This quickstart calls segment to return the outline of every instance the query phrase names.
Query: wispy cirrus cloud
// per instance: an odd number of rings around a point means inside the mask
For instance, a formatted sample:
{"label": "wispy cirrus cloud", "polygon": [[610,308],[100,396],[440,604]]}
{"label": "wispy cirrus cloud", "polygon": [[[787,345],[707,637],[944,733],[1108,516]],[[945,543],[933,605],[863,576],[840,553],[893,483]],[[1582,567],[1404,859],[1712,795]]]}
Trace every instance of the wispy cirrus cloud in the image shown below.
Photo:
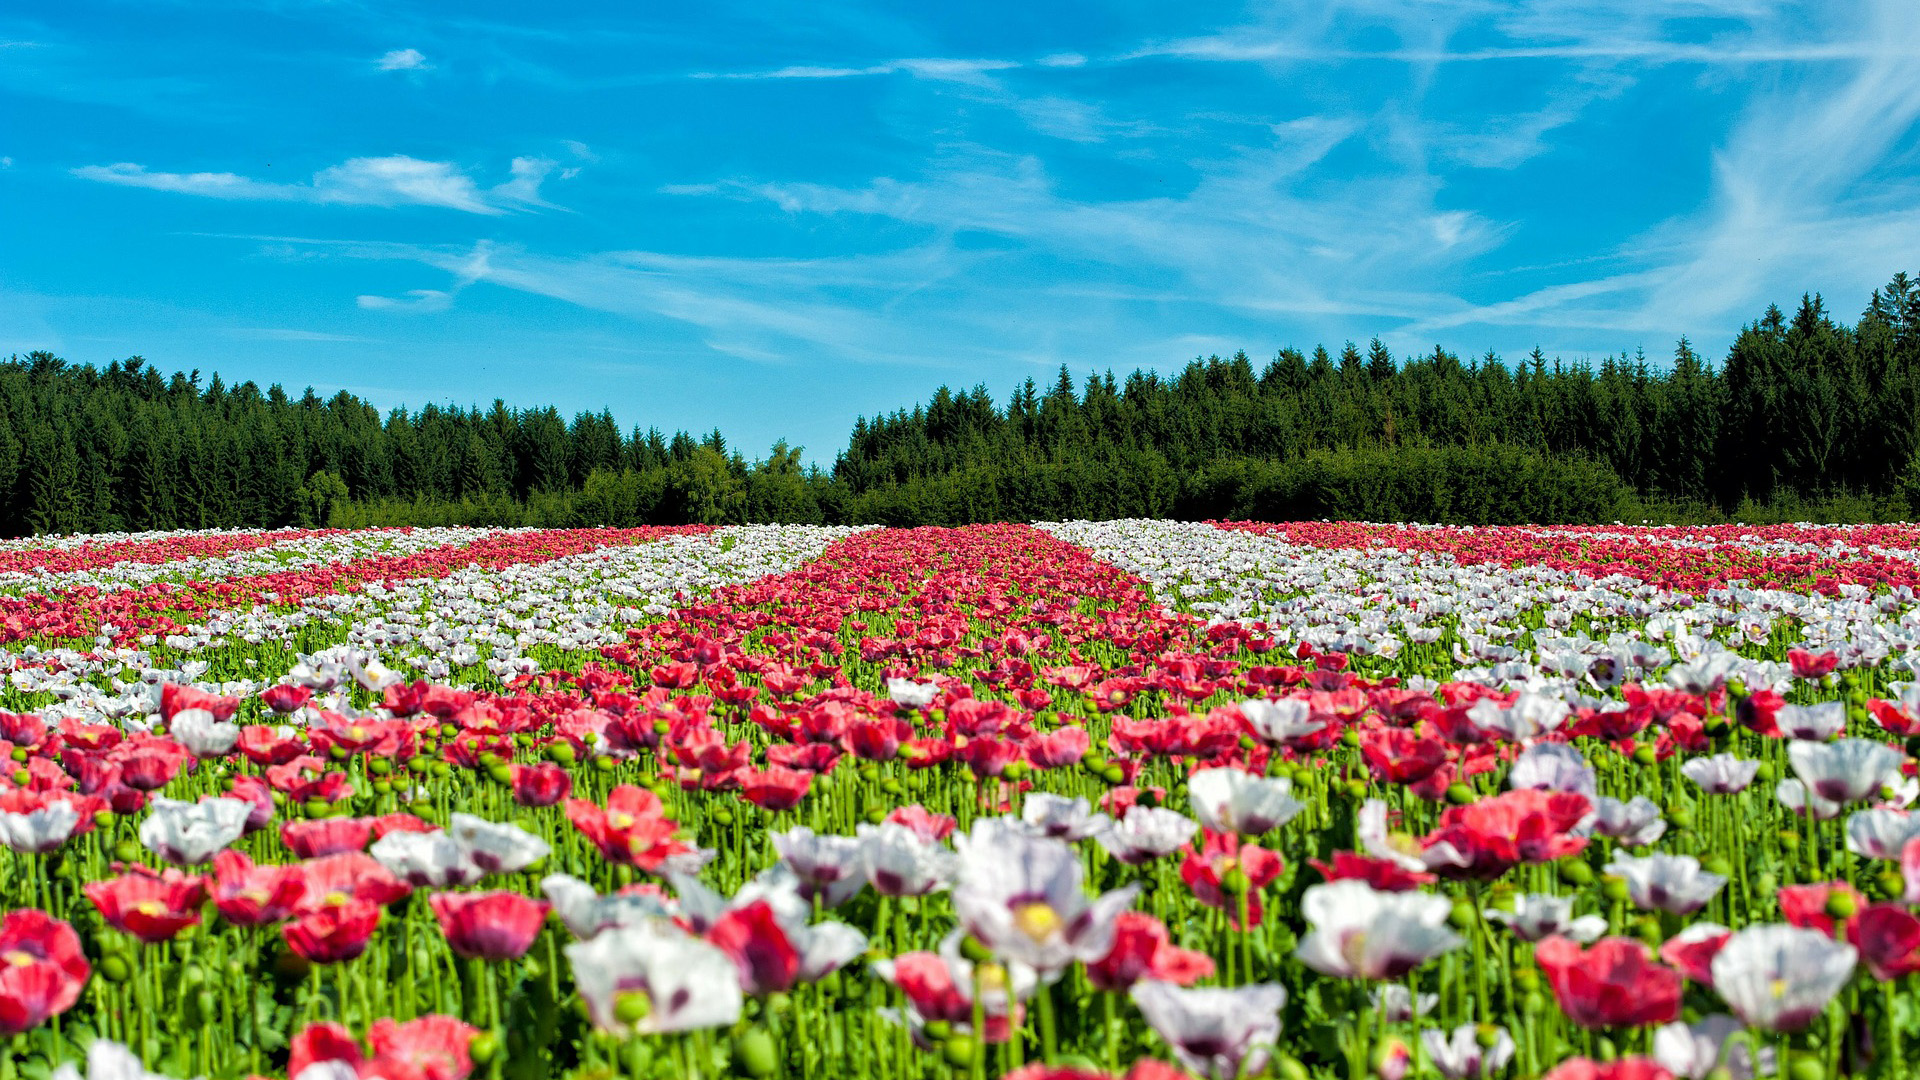
{"label": "wispy cirrus cloud", "polygon": [[[1618,269],[1590,279],[1556,283],[1490,303],[1466,306],[1418,321],[1414,330],[1435,333],[1471,325],[1601,328],[1624,332],[1677,334],[1689,327],[1723,327],[1752,319],[1759,303],[1812,291],[1860,298],[1896,270],[1910,266],[1920,240],[1920,182],[1890,167],[1920,132],[1920,69],[1894,48],[1867,55],[1824,76],[1773,88],[1750,97],[1738,122],[1711,154],[1712,187],[1707,202],[1627,239],[1605,260]],[[1902,0],[1879,0],[1864,11],[1853,29],[1859,37],[1909,45],[1920,40],[1920,9]]]}
{"label": "wispy cirrus cloud", "polygon": [[1020,61],[1000,59],[926,58],[904,58],[852,66],[822,65],[792,65],[771,69],[723,72],[719,71],[695,72],[692,77],[698,79],[755,80],[810,80],[870,77],[904,73],[924,80],[964,83],[979,83],[990,73],[1023,67]]}
{"label": "wispy cirrus cloud", "polygon": [[486,215],[499,215],[511,211],[553,207],[540,194],[540,186],[557,165],[546,158],[517,157],[510,164],[510,180],[485,188],[456,164],[395,155],[355,158],[320,171],[307,184],[265,181],[228,172],[154,172],[135,162],[73,168],[72,175],[92,181],[227,200],[271,201],[387,207],[428,206]]}

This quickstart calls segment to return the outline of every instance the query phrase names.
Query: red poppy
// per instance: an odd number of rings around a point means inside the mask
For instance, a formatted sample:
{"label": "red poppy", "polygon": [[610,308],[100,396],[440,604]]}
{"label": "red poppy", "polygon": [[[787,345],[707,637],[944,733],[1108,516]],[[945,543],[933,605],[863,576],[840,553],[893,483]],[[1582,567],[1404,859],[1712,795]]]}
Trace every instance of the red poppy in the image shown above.
{"label": "red poppy", "polygon": [[846,744],[849,751],[859,758],[874,761],[888,761],[897,756],[900,746],[914,737],[912,725],[896,718],[887,719],[856,721],[849,725],[846,737]]}
{"label": "red poppy", "polygon": [[240,704],[240,698],[214,695],[193,687],[168,682],[161,684],[161,712],[163,719],[170,722],[177,712],[188,709],[200,709],[211,713],[218,722],[230,720]]}
{"label": "red poppy", "polygon": [[189,756],[183,749],[175,748],[178,752],[171,752],[149,744],[128,750],[119,760],[121,783],[137,791],[148,792],[164,788],[179,772]]}
{"label": "red poppy", "polygon": [[233,848],[227,848],[214,855],[211,898],[222,918],[236,926],[260,926],[284,920],[295,910],[305,892],[305,881],[297,869],[291,866],[257,865],[245,854]]}
{"label": "red poppy", "polygon": [[262,767],[287,764],[305,753],[305,746],[300,740],[273,727],[261,725],[249,725],[241,728],[237,745],[239,750],[250,760]]}
{"label": "red poppy", "polygon": [[311,1023],[289,1041],[288,1076],[298,1077],[310,1066],[317,1063],[341,1061],[357,1066],[363,1057],[360,1046],[344,1026],[331,1022]]}
{"label": "red poppy", "polygon": [[292,867],[302,878],[303,892],[298,910],[304,913],[353,900],[383,906],[410,894],[411,887],[396,877],[372,856],[360,851],[350,851],[304,861]]}
{"label": "red poppy", "polygon": [[810,789],[813,773],[787,768],[773,763],[764,770],[750,773],[742,782],[741,798],[764,809],[776,811],[792,810],[802,801]]}
{"label": "red poppy", "polygon": [[1865,907],[1856,914],[1847,926],[1847,939],[1859,950],[1861,958],[1877,980],[1890,981],[1920,970],[1920,920],[1902,904],[1884,902]]}
{"label": "red poppy", "polygon": [[1793,676],[1799,679],[1808,680],[1819,679],[1833,672],[1838,667],[1839,659],[1837,652],[1830,650],[1816,654],[1805,649],[1788,649],[1787,654]]}
{"label": "red poppy", "polygon": [[274,713],[289,714],[304,706],[313,697],[313,691],[310,687],[285,684],[279,684],[265,688],[258,696]]}
{"label": "red poppy", "polygon": [[1866,906],[1866,899],[1857,889],[1842,880],[1832,882],[1787,886],[1778,889],[1776,895],[1784,920],[1793,926],[1816,930],[1828,937],[1834,936],[1837,922],[1829,912],[1829,906],[1835,895],[1846,896],[1851,902],[1851,910],[1857,910]]}
{"label": "red poppy", "polygon": [[731,956],[739,970],[742,988],[747,994],[762,995],[790,990],[800,974],[801,957],[785,930],[780,926],[769,902],[762,900],[727,911],[708,931],[707,940]]}
{"label": "red poppy", "polygon": [[[368,1041],[377,1061],[404,1064],[423,1080],[464,1080],[473,1070],[469,1047],[481,1031],[456,1018],[443,1015],[429,1015],[402,1023],[386,1018],[375,1021],[368,1033]],[[377,1070],[370,1075],[383,1075]]]}
{"label": "red poppy", "polygon": [[886,820],[907,827],[925,842],[934,843],[947,839],[957,827],[957,819],[948,815],[931,813],[918,803],[896,808],[888,814]]}
{"label": "red poppy", "polygon": [[86,884],[83,889],[108,924],[149,944],[169,940],[183,930],[200,922],[200,908],[206,898],[205,880],[199,876],[188,877],[170,869],[162,873],[131,871],[115,878]]}
{"label": "red poppy", "polygon": [[1104,958],[1086,965],[1087,978],[1098,989],[1113,992],[1124,992],[1140,979],[1149,978],[1184,986],[1214,974],[1214,962],[1206,954],[1172,945],[1167,929],[1157,918],[1141,912],[1124,911],[1117,917],[1113,946]]}
{"label": "red poppy", "polygon": [[1465,866],[1444,866],[1438,869],[1442,875],[1478,879],[1496,878],[1520,862],[1546,863],[1583,850],[1588,840],[1569,833],[1591,809],[1586,796],[1571,792],[1526,789],[1507,792],[1463,807],[1450,808],[1442,814],[1439,827],[1425,839],[1428,847],[1448,842],[1468,860]]}
{"label": "red poppy", "polygon": [[439,827],[412,814],[402,811],[365,819],[368,823],[376,840],[396,831],[425,833],[436,831]]}
{"label": "red poppy", "polygon": [[1660,946],[1659,953],[1662,960],[1679,971],[1688,979],[1698,984],[1711,987],[1713,983],[1711,967],[1714,958],[1731,937],[1731,930],[1712,924],[1696,924],[1687,930],[1669,939]]}
{"label": "red poppy", "polygon": [[1042,769],[1060,768],[1076,764],[1087,754],[1090,746],[1089,734],[1081,727],[1064,727],[1042,735],[1036,735],[1025,741],[1024,748],[1027,759],[1035,768]]}
{"label": "red poppy", "polygon": [[605,809],[587,800],[569,799],[565,803],[568,819],[575,828],[590,839],[609,861],[648,871],[656,870],[668,857],[689,850],[687,845],[673,839],[678,824],[666,817],[660,798],[650,791],[631,785],[619,785],[610,792]]}
{"label": "red poppy", "polygon": [[511,787],[516,804],[529,807],[552,806],[568,796],[572,790],[571,776],[556,763],[542,762],[535,764],[515,764],[510,767]]}
{"label": "red poppy", "polygon": [[90,967],[82,952],[80,940],[70,925],[37,909],[20,909],[0,917],[0,1036],[18,1035],[69,1009],[76,1003],[90,974]]}
{"label": "red poppy", "polygon": [[1446,761],[1448,753],[1445,744],[1437,740],[1423,737],[1405,727],[1371,728],[1362,734],[1360,751],[1375,779],[1386,783],[1409,784],[1416,783],[1430,776]]}
{"label": "red poppy", "polygon": [[305,859],[364,849],[369,841],[372,829],[368,820],[357,818],[324,818],[315,820],[294,821],[283,824],[280,833],[283,844],[298,858]]}
{"label": "red poppy", "polygon": [[[895,957],[892,963],[892,982],[902,990],[917,1013],[928,1021],[942,1021],[952,1024],[971,1024],[972,1007],[969,997],[955,984],[952,971],[945,959],[932,952],[912,952]],[[1021,1012],[1019,1005],[1013,1005],[1013,1018],[995,1009],[987,1009],[982,1039],[990,1043],[1002,1043],[1008,1041]]]}
{"label": "red poppy", "polygon": [[429,897],[430,906],[453,951],[463,957],[491,960],[517,959],[525,953],[539,933],[551,904],[507,891],[475,893],[436,893]]}
{"label": "red poppy", "polygon": [[1180,868],[1181,879],[1202,903],[1226,912],[1232,924],[1238,928],[1240,897],[1228,888],[1245,880],[1248,922],[1250,926],[1260,926],[1262,917],[1260,890],[1277,878],[1285,866],[1279,855],[1249,842],[1243,843],[1237,835],[1206,830],[1201,847],[1197,849],[1190,843],[1184,848],[1185,856]]}
{"label": "red poppy", "polygon": [[328,964],[350,961],[363,953],[381,918],[382,909],[375,904],[362,900],[349,899],[344,901],[322,904],[282,928],[282,934],[287,944],[295,953],[313,963]]}
{"label": "red poppy", "polygon": [[1680,972],[1650,961],[1648,947],[1633,938],[1606,937],[1585,950],[1571,940],[1555,934],[1536,945],[1535,958],[1564,1013],[1576,1024],[1588,1027],[1608,1027],[1666,1023],[1679,1016],[1682,979]]}

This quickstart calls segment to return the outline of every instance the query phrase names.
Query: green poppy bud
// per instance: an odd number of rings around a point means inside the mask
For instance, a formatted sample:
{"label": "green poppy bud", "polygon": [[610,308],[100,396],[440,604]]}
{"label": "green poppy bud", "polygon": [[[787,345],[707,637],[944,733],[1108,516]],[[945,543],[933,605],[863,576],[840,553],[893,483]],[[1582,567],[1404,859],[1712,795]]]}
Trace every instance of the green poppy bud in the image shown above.
{"label": "green poppy bud", "polygon": [[1107,784],[1116,785],[1123,783],[1125,779],[1125,772],[1119,765],[1109,764],[1101,773],[1102,778]]}
{"label": "green poppy bud", "polygon": [[1602,880],[1602,894],[1608,900],[1614,902],[1622,902],[1628,899],[1630,892],[1628,884],[1624,878],[1614,875],[1606,875]]}
{"label": "green poppy bud", "polygon": [[962,939],[960,950],[963,957],[973,963],[983,963],[991,959],[992,955],[985,945],[970,934]]}
{"label": "green poppy bud", "polygon": [[1822,1062],[1815,1055],[1803,1053],[1795,1056],[1788,1072],[1789,1080],[1825,1080],[1826,1074]]}
{"label": "green poppy bud", "polygon": [[390,759],[378,757],[368,759],[367,766],[368,773],[375,776],[385,776],[390,774],[392,770],[392,763]]}
{"label": "green poppy bud", "polygon": [[753,1027],[735,1039],[733,1049],[733,1061],[736,1068],[745,1075],[757,1078],[764,1078],[774,1074],[778,1065],[776,1050],[771,1035],[763,1028]]}
{"label": "green poppy bud", "polygon": [[976,1054],[976,1045],[972,1035],[958,1034],[949,1038],[942,1043],[942,1053],[946,1061],[955,1068],[965,1068],[970,1066]]}
{"label": "green poppy bud", "polygon": [[1633,761],[1642,766],[1650,766],[1656,764],[1658,760],[1657,749],[1651,744],[1643,743],[1635,748],[1631,756]]}
{"label": "green poppy bud", "polygon": [[1594,878],[1594,872],[1587,863],[1576,861],[1561,862],[1558,873],[1561,879],[1570,885],[1583,886],[1591,884]]}
{"label": "green poppy bud", "polygon": [[1465,930],[1473,926],[1480,916],[1471,903],[1463,898],[1454,902],[1447,921],[1457,929]]}
{"label": "green poppy bud", "polygon": [[1899,872],[1889,868],[1881,871],[1876,877],[1876,883],[1882,895],[1889,897],[1902,895],[1905,884],[1903,876]]}
{"label": "green poppy bud", "polygon": [[723,807],[715,810],[710,816],[710,820],[716,825],[723,826],[730,826],[735,820],[734,814],[728,809]]}
{"label": "green poppy bud", "polygon": [[615,767],[615,762],[611,757],[603,756],[592,758],[592,766],[597,772],[608,773],[613,771]]}
{"label": "green poppy bud", "polygon": [[549,759],[565,768],[570,768],[576,763],[577,755],[573,745],[563,740],[557,740],[547,745],[545,753]]}
{"label": "green poppy bud", "polygon": [[1460,782],[1456,782],[1448,786],[1445,794],[1448,802],[1457,806],[1469,805],[1477,801],[1477,797],[1470,785]]}
{"label": "green poppy bud", "polygon": [[1843,920],[1850,919],[1858,909],[1858,903],[1855,897],[1849,893],[1837,889],[1829,894],[1825,906],[1826,913],[1831,917],[1837,920]]}
{"label": "green poppy bud", "polygon": [[117,953],[112,953],[102,958],[97,969],[99,974],[110,983],[122,983],[131,977],[132,970],[127,958]]}
{"label": "green poppy bud", "polygon": [[139,861],[142,850],[141,846],[131,840],[122,839],[113,846],[113,855],[115,859],[122,862],[131,863]]}
{"label": "green poppy bud", "polygon": [[640,1022],[650,1015],[652,1006],[650,997],[646,992],[639,990],[630,990],[616,994],[614,1012],[616,1021],[624,1025],[630,1026]]}

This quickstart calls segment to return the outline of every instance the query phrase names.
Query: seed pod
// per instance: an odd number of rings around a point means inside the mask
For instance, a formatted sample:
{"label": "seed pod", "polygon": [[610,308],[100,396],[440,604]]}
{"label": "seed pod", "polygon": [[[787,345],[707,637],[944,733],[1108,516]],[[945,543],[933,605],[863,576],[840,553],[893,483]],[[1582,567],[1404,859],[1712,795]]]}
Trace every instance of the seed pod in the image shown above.
{"label": "seed pod", "polygon": [[765,1029],[756,1026],[751,1028],[735,1039],[733,1047],[733,1062],[738,1070],[748,1076],[761,1078],[773,1075],[778,1065],[776,1050],[771,1036]]}

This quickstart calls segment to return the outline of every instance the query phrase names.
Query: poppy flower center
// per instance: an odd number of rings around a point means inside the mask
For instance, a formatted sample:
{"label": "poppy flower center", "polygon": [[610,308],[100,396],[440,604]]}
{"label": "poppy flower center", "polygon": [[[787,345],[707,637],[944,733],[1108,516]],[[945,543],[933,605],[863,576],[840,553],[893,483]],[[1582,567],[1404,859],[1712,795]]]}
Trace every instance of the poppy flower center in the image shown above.
{"label": "poppy flower center", "polygon": [[158,900],[149,900],[139,901],[133,906],[133,910],[140,914],[152,917],[162,916],[169,913],[169,909],[166,904]]}
{"label": "poppy flower center", "polygon": [[614,811],[608,813],[607,818],[608,825],[615,830],[625,830],[630,828],[635,824],[636,820],[633,816],[624,812]]}
{"label": "poppy flower center", "polygon": [[15,949],[0,954],[0,960],[4,960],[8,966],[19,967],[29,966],[39,962],[39,957],[20,949]]}
{"label": "poppy flower center", "polygon": [[616,1020],[625,1025],[633,1025],[643,1020],[651,1014],[652,1008],[651,996],[644,990],[637,989],[620,992],[616,995],[614,1001],[614,1012]]}
{"label": "poppy flower center", "polygon": [[1013,922],[1024,934],[1037,941],[1047,941],[1061,933],[1064,924],[1059,914],[1049,903],[1035,901],[1016,905],[1013,910]]}

